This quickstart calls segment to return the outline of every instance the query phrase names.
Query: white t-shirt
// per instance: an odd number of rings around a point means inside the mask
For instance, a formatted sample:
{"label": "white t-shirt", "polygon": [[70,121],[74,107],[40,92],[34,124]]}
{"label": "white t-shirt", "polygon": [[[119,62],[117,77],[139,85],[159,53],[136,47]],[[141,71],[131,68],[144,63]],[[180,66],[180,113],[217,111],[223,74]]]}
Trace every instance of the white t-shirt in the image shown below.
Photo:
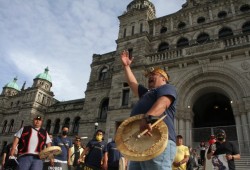
{"label": "white t-shirt", "polygon": [[[35,151],[37,147],[38,143],[38,137],[37,132],[38,132],[40,128],[34,128],[36,129],[31,128],[32,130],[30,139],[28,148],[27,153],[24,154],[36,154],[38,155],[39,153]],[[23,131],[23,127],[13,136],[15,136],[20,139],[21,136]],[[52,142],[48,134],[49,133],[46,133],[47,137],[46,138],[46,144],[50,143]]]}

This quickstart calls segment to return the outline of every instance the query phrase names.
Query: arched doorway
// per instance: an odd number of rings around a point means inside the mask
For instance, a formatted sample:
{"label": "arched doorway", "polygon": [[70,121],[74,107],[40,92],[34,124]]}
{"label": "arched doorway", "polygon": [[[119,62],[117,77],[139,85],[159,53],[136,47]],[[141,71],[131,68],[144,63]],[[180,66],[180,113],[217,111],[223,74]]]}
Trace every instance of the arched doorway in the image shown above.
{"label": "arched doorway", "polygon": [[231,141],[237,141],[237,135],[235,123],[235,119],[233,113],[230,99],[226,96],[217,92],[210,92],[204,94],[197,99],[194,104],[192,109],[194,114],[193,121],[193,141],[196,142],[204,141],[208,141],[211,134],[216,134],[216,131],[221,128],[225,130],[227,133],[227,139]]}

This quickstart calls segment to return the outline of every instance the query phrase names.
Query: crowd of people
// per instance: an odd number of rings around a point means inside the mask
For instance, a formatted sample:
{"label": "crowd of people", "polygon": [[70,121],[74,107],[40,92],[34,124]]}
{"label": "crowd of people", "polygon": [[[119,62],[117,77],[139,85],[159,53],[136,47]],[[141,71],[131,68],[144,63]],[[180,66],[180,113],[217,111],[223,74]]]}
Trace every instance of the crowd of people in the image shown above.
{"label": "crowd of people", "polygon": [[[197,169],[199,163],[204,167],[206,158],[211,159],[214,167],[219,169],[226,168],[233,170],[235,169],[234,160],[240,159],[239,149],[234,144],[226,140],[226,131],[220,130],[209,142],[207,147],[205,141],[201,141],[199,149],[200,155],[195,148],[189,148],[183,144],[183,137],[175,133],[174,123],[176,107],[177,93],[175,87],[169,84],[169,75],[163,69],[157,68],[151,68],[146,70],[145,75],[148,80],[148,87],[138,83],[130,66],[132,64],[133,58],[129,51],[123,51],[121,55],[121,61],[127,82],[135,96],[139,98],[138,102],[133,107],[130,116],[134,116],[140,114],[144,114],[144,116],[140,121],[139,129],[141,132],[147,130],[146,135],[152,136],[152,125],[154,120],[158,119],[164,115],[168,115],[162,120],[168,126],[168,141],[165,141],[167,146],[162,153],[155,157],[148,160],[140,161],[128,161],[127,166],[128,170],[190,170]],[[16,133],[12,144],[8,148],[9,151],[2,164],[4,168],[8,166],[8,157],[18,170],[43,170],[44,166],[46,170],[50,167],[58,167],[63,170],[119,170],[119,161],[123,156],[117,148],[114,140],[108,143],[104,139],[105,133],[102,129],[96,131],[93,138],[87,143],[86,147],[81,147],[81,138],[75,137],[74,142],[68,137],[69,127],[63,126],[60,135],[53,138],[42,128],[42,117],[38,116],[33,119],[33,126],[27,126],[23,127]],[[62,152],[54,157],[50,158],[47,162],[40,159],[39,154],[43,149],[51,146],[57,146],[61,148]],[[226,163],[220,160],[220,155],[225,155]],[[198,154],[200,158],[198,163]]]}

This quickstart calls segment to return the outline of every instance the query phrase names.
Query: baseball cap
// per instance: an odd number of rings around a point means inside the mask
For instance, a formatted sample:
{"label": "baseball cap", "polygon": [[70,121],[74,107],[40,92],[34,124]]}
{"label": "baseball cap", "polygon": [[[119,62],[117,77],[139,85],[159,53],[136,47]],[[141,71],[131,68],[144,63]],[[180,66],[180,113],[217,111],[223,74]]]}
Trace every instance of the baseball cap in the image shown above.
{"label": "baseball cap", "polygon": [[42,117],[38,115],[39,116],[37,116],[33,119],[38,120],[42,120]]}

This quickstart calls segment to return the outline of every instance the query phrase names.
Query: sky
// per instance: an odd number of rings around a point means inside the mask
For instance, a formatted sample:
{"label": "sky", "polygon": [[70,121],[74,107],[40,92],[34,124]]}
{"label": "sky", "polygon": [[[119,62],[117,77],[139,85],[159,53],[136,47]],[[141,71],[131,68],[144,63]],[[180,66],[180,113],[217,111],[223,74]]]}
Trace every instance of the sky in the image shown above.
{"label": "sky", "polygon": [[[93,54],[104,54],[116,50],[116,41],[118,37],[119,25],[118,16],[122,15],[128,4],[133,0],[0,0],[0,86],[3,87],[17,77],[17,83],[20,89],[26,80],[26,88],[31,87],[34,79],[38,74],[43,73],[45,68],[49,67],[49,74],[52,79],[52,90],[57,100],[63,101],[79,99],[85,97],[85,93],[91,70],[90,66]],[[156,16],[161,17],[178,11],[187,0],[151,0],[156,9]]]}

